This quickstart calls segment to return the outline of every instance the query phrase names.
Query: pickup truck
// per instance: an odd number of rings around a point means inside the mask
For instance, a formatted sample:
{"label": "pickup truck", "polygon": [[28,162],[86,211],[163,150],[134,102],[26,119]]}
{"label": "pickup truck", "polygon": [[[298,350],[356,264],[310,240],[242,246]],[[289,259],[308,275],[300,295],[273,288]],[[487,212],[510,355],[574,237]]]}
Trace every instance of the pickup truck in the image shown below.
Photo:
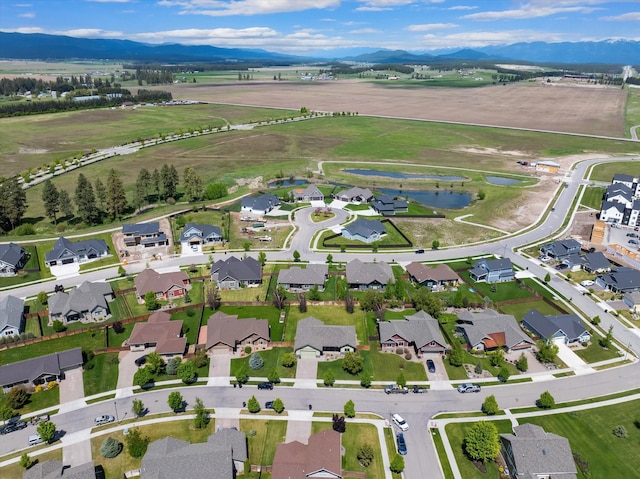
{"label": "pickup truck", "polygon": [[396,384],[392,384],[384,387],[384,392],[387,394],[406,394],[410,391],[407,388]]}

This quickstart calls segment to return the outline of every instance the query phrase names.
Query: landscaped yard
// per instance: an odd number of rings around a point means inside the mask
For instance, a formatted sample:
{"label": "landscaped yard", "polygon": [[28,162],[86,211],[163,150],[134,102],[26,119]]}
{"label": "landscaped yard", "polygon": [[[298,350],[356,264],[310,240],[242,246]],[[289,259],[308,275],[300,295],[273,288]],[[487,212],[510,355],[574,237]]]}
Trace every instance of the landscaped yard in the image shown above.
{"label": "landscaped yard", "polygon": [[[280,314],[280,310],[270,305],[263,306],[259,305],[226,306],[222,305],[219,310],[230,315],[236,315],[240,318],[268,319],[270,328],[271,341],[282,341],[285,323],[279,323]],[[210,308],[205,307],[203,315],[202,325],[206,325],[210,316],[215,313]]]}
{"label": "landscaped yard", "polygon": [[470,287],[477,291],[482,298],[487,297],[489,298],[495,303],[508,300],[524,298],[533,298],[535,295],[521,284],[517,281],[511,281],[507,282],[490,284],[483,282],[475,282],[470,279],[469,271],[456,271]]}
{"label": "landscaped yard", "polygon": [[294,378],[296,373],[296,367],[286,368],[281,365],[281,358],[285,353],[292,352],[294,348],[274,348],[269,350],[259,351],[264,363],[263,367],[258,370],[252,370],[249,366],[249,361],[250,355],[244,357],[231,360],[231,376],[235,376],[241,367],[245,366],[250,377],[255,377],[266,378],[271,371],[275,369],[281,378]]}
{"label": "landscaped yard", "polygon": [[[247,434],[249,453],[249,460],[251,464],[258,465],[272,465],[278,443],[284,443],[286,435],[287,421],[277,420],[240,419],[240,430]],[[252,435],[251,431],[256,433]]]}
{"label": "landscaped yard", "polygon": [[348,314],[343,306],[320,306],[308,305],[306,312],[302,313],[299,311],[296,305],[292,305],[287,318],[285,333],[285,341],[293,342],[295,338],[296,328],[298,321],[309,316],[313,316],[320,320],[327,325],[351,325],[355,326],[356,334],[359,344],[367,344],[368,340],[366,330],[366,318],[364,313],[361,309],[356,308],[353,314]]}
{"label": "landscaped yard", "polygon": [[84,391],[85,396],[90,396],[102,392],[114,390],[117,386],[118,370],[118,353],[105,353],[97,355],[85,365],[83,373]]}
{"label": "landscaped yard", "polygon": [[620,358],[620,352],[613,346],[610,348],[606,349],[600,346],[596,337],[589,344],[587,348],[581,349],[575,349],[574,352],[587,363],[592,363],[616,358]]}

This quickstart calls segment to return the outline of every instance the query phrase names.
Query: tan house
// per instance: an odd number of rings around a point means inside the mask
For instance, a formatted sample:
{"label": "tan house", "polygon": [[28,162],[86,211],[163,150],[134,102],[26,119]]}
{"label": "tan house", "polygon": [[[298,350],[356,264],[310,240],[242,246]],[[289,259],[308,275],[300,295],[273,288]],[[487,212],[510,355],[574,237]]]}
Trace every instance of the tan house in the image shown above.
{"label": "tan house", "polygon": [[140,300],[144,300],[145,294],[150,291],[154,292],[158,299],[170,300],[174,298],[179,298],[184,296],[186,291],[190,289],[189,278],[186,272],[182,271],[163,273],[159,273],[152,269],[145,269],[135,277],[134,282],[136,288],[136,292]]}
{"label": "tan house", "polygon": [[179,320],[171,321],[171,315],[166,312],[156,312],[150,315],[146,323],[136,323],[134,327],[128,342],[131,351],[140,351],[154,346],[157,353],[163,355],[183,355],[186,349],[186,337],[181,336],[183,321]]}
{"label": "tan house", "polygon": [[207,334],[206,349],[211,352],[222,351],[235,352],[239,347],[242,348],[249,346],[253,349],[266,349],[270,343],[270,332],[268,320],[264,320],[252,318],[239,319],[237,315],[231,315],[218,311],[209,318],[207,325]]}
{"label": "tan house", "polygon": [[297,441],[284,444],[278,444],[273,461],[272,472],[272,478],[303,479],[314,478],[342,479],[341,440],[341,434],[331,429],[326,429],[309,437],[308,446]]}
{"label": "tan house", "polygon": [[458,274],[445,264],[439,264],[434,267],[413,261],[406,266],[406,270],[409,275],[411,280],[417,284],[431,289],[438,290],[458,286],[462,281]]}

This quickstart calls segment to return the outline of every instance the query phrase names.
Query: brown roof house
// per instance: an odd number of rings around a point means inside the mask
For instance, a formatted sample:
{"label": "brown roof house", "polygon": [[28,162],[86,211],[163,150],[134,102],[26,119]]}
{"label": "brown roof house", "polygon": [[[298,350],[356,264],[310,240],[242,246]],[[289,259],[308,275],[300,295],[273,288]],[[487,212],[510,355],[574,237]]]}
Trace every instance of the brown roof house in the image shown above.
{"label": "brown roof house", "polygon": [[212,351],[224,351],[235,352],[238,347],[244,347],[249,346],[255,349],[265,349],[270,344],[270,332],[268,320],[264,320],[251,318],[243,319],[238,319],[238,315],[231,315],[218,311],[209,318],[207,325],[207,336],[206,349]]}
{"label": "brown roof house", "polygon": [[457,286],[462,282],[461,278],[446,264],[439,264],[434,267],[413,261],[406,266],[406,270],[413,282],[419,285],[424,286],[433,290],[440,290]]}
{"label": "brown roof house", "polygon": [[179,320],[172,321],[169,313],[160,311],[150,315],[146,323],[136,323],[130,336],[128,343],[131,351],[140,351],[154,346],[157,353],[163,355],[180,355],[184,354],[186,347],[186,337],[181,336],[183,321]]}
{"label": "brown roof house", "polygon": [[519,326],[514,316],[501,314],[492,309],[487,309],[477,312],[465,310],[458,314],[458,332],[464,336],[471,349],[481,351],[492,351],[501,348],[505,349],[509,352],[515,350],[521,350],[531,348],[535,343]]}
{"label": "brown roof house", "polygon": [[422,310],[411,316],[405,316],[405,320],[400,320],[382,321],[378,323],[381,346],[383,350],[392,351],[399,347],[412,347],[416,353],[444,353],[447,349],[447,345],[439,327],[438,321]]}
{"label": "brown roof house", "polygon": [[160,299],[170,300],[174,298],[183,297],[186,291],[191,289],[188,276],[186,272],[182,271],[163,273],[159,273],[152,269],[147,268],[137,275],[134,280],[137,295],[142,302],[146,293],[150,291],[155,293],[156,297]]}
{"label": "brown roof house", "polygon": [[338,479],[342,478],[341,439],[341,434],[331,429],[326,429],[309,437],[308,446],[297,441],[284,444],[278,444],[272,465],[272,477],[280,479],[294,479],[325,478]]}
{"label": "brown roof house", "polygon": [[334,352],[342,354],[355,351],[357,346],[356,332],[354,326],[340,326],[326,325],[321,321],[314,317],[310,316],[298,321],[294,345],[294,351],[299,358],[305,357],[318,358],[326,352]]}

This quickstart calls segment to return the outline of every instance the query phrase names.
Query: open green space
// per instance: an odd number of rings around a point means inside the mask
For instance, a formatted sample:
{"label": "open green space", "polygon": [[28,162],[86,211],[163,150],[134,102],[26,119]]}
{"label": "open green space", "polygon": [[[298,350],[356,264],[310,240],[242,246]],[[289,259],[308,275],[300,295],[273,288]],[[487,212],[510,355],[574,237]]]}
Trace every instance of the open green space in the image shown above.
{"label": "open green space", "polygon": [[85,364],[83,373],[84,391],[85,396],[91,396],[103,392],[110,391],[116,389],[118,374],[118,353],[107,353],[103,354],[99,354]]}
{"label": "open green space", "polygon": [[536,295],[524,287],[526,283],[518,281],[511,281],[491,284],[484,282],[476,282],[472,281],[468,271],[457,271],[464,281],[472,287],[479,294],[481,298],[488,297],[491,301],[495,303],[508,300],[526,298],[532,298]]}
{"label": "open green space", "polygon": [[[596,165],[592,168],[590,178],[588,179],[595,181],[600,181],[610,183],[614,175],[618,173],[634,172],[637,167],[637,162],[635,162],[630,159],[629,161],[605,162]],[[630,175],[634,173],[626,173]]]}
{"label": "open green space", "polygon": [[629,131],[632,126],[640,125],[640,91],[636,88],[628,88],[628,93],[626,106],[625,111],[625,119],[626,131],[630,138],[630,131]]}
{"label": "open green space", "polygon": [[264,362],[263,367],[257,370],[252,370],[249,366],[250,354],[244,357],[231,360],[231,369],[230,373],[233,378],[239,370],[244,367],[248,373],[250,377],[255,377],[266,378],[272,370],[276,370],[280,378],[294,378],[296,373],[296,367],[286,368],[281,365],[281,357],[285,354],[293,351],[293,348],[276,347],[268,350],[258,351]]}
{"label": "open green space", "polygon": [[600,187],[592,186],[584,189],[584,193],[581,201],[581,205],[597,210],[600,210],[604,193],[606,188]]}
{"label": "open green space", "polygon": [[520,322],[525,314],[534,308],[544,315],[554,315],[563,314],[563,312],[552,305],[540,299],[536,300],[534,299],[530,302],[510,304],[502,304],[499,309],[504,314],[508,314],[512,315]]}

